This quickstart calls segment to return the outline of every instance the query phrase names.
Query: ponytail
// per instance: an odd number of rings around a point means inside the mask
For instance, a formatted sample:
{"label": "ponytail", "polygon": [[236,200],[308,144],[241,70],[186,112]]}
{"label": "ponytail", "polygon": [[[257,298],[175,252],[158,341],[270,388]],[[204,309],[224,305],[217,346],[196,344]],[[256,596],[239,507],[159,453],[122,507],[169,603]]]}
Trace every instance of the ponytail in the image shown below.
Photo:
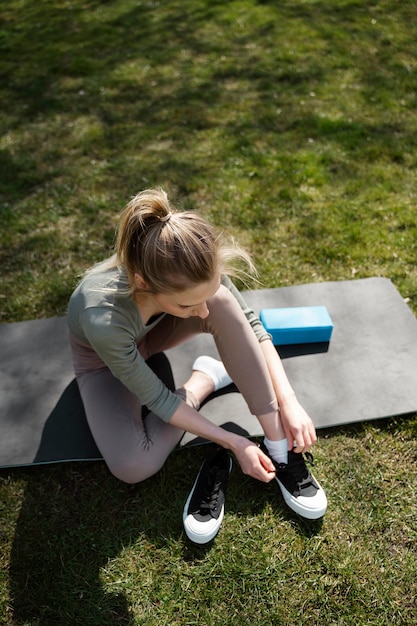
{"label": "ponytail", "polygon": [[[156,293],[168,293],[176,291],[183,291],[198,284],[211,281],[216,275],[227,274],[241,277],[256,273],[248,254],[234,243],[226,246],[222,236],[213,225],[192,211],[179,212],[173,210],[164,191],[148,189],[141,192],[132,199],[121,213],[116,242],[116,253],[107,266],[117,266],[126,270],[130,294],[135,291],[135,274],[139,274],[147,284],[147,290]],[[237,270],[234,263],[238,260],[244,261],[250,272]]]}

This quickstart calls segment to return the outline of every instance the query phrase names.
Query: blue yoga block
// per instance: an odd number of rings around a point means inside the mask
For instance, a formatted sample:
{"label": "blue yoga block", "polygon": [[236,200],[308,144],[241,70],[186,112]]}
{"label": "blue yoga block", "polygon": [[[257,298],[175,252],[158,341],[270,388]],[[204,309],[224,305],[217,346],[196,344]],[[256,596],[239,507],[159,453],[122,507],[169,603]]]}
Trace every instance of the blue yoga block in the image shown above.
{"label": "blue yoga block", "polygon": [[329,314],[325,306],[307,306],[303,307],[274,308],[261,310],[260,319],[266,330],[271,334],[274,345],[284,345],[310,343],[329,342],[332,334],[333,324]]}

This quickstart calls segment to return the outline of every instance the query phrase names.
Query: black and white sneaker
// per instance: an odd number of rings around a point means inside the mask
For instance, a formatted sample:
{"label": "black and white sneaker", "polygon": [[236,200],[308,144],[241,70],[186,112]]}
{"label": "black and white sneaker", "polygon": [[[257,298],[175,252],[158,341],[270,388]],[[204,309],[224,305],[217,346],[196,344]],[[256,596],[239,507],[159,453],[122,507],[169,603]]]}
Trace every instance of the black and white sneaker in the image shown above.
{"label": "black and white sneaker", "polygon": [[201,466],[193,487],[184,506],[183,521],[185,532],[190,540],[198,544],[205,544],[212,540],[219,531],[224,515],[225,494],[232,467],[232,459],[224,448],[220,448],[206,458]]}
{"label": "black and white sneaker", "polygon": [[[308,452],[304,454],[291,451],[288,454],[288,463],[277,463],[272,458],[276,471],[276,477],[275,477],[287,506],[302,517],[307,519],[314,520],[319,519],[324,516],[327,509],[327,499],[324,491],[307,467],[306,462],[313,466],[313,456]],[[264,444],[261,444],[261,448],[265,454],[269,456]]]}

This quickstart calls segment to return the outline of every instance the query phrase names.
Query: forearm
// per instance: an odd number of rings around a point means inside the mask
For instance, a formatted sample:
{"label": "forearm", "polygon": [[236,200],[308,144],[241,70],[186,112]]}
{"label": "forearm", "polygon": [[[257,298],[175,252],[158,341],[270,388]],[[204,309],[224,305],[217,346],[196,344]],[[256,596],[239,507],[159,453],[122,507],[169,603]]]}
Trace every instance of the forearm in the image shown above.
{"label": "forearm", "polygon": [[232,433],[212,423],[194,409],[183,402],[182,402],[170,420],[171,424],[208,440],[230,450],[236,457],[244,473],[264,482],[269,482],[275,475],[275,470],[271,461],[260,449],[256,444],[245,437]]}
{"label": "forearm", "polygon": [[222,428],[214,424],[185,402],[181,402],[178,408],[171,417],[170,422],[172,425],[217,444],[234,452],[239,443],[241,437]]}

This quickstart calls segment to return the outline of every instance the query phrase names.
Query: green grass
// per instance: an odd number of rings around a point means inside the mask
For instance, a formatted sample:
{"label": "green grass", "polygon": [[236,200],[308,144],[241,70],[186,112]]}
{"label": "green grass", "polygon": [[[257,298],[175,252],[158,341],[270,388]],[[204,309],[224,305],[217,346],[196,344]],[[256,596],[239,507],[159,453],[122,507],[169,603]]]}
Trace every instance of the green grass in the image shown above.
{"label": "green grass", "polygon": [[[417,181],[416,3],[412,0],[261,1],[2,0],[0,14],[0,322],[12,322],[63,314],[79,273],[110,252],[118,212],[135,192],[147,186],[163,186],[181,207],[196,209],[230,232],[253,253],[264,287],[385,275],[417,313]],[[115,481],[101,463],[0,471],[0,623],[10,626],[211,625],[408,625],[417,622],[416,510],[413,497],[416,490],[417,420],[412,416],[322,433],[316,449],[317,475],[329,494],[329,509],[323,525],[308,527],[286,511],[271,485],[261,488],[234,468],[224,527],[212,546],[206,549],[190,546],[182,533],[181,508],[204,451],[200,448],[174,454],[158,477],[132,488]]]}

